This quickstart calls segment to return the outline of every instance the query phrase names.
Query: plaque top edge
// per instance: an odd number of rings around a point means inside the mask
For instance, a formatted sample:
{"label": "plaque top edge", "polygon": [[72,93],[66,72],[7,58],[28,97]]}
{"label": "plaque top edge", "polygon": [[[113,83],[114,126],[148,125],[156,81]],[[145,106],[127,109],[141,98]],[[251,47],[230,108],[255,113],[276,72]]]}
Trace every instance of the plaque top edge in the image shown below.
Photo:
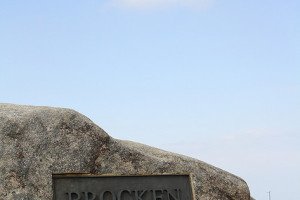
{"label": "plaque top edge", "polygon": [[52,178],[68,178],[66,177],[73,178],[81,178],[79,177],[86,178],[88,177],[93,178],[99,178],[104,177],[102,178],[109,177],[107,178],[120,177],[149,177],[166,176],[184,176],[191,177],[191,174],[186,173],[180,174],[176,173],[178,174],[132,174],[128,175],[120,174],[100,174],[82,173],[58,173],[56,174],[52,174]]}

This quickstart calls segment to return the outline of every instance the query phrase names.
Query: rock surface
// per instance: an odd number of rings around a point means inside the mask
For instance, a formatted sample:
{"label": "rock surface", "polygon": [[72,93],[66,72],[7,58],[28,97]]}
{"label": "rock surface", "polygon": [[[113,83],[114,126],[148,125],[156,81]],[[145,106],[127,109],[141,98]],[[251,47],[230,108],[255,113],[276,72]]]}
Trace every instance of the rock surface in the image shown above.
{"label": "rock surface", "polygon": [[200,200],[250,200],[250,193],[247,185],[241,178],[198,160],[129,141],[118,140],[111,137],[86,117],[73,110],[58,108],[23,106],[8,104],[0,104],[0,199],[11,200],[52,200],[52,174],[69,173],[109,174],[120,175],[182,174],[191,173],[195,192],[195,199]]}

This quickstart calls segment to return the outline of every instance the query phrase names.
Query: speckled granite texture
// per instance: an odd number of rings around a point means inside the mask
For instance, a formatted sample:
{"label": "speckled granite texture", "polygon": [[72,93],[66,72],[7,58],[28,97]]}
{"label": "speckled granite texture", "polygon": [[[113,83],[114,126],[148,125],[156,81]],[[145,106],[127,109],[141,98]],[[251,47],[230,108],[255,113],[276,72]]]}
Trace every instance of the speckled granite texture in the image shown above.
{"label": "speckled granite texture", "polygon": [[52,174],[67,173],[77,173],[129,175],[174,174],[184,174],[191,173],[196,200],[250,200],[250,194],[247,184],[241,178],[198,160],[133,142],[114,139],[86,117],[75,111],[68,109],[44,107],[24,106],[8,104],[0,104],[0,199],[11,200],[52,200]]}

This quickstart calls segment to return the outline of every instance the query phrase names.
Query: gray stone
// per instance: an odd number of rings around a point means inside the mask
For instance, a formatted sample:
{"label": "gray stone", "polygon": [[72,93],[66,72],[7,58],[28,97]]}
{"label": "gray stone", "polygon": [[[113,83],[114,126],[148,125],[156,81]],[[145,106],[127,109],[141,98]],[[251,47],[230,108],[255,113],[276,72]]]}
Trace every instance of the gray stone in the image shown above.
{"label": "gray stone", "polygon": [[104,174],[123,175],[179,174],[191,173],[196,200],[250,200],[250,194],[247,184],[241,178],[201,161],[188,157],[172,153],[134,142],[117,140],[110,136],[86,117],[75,111],[69,109],[13,105],[9,104],[0,104],[0,199],[29,200],[52,200],[52,174],[71,173],[82,173],[102,175]]}

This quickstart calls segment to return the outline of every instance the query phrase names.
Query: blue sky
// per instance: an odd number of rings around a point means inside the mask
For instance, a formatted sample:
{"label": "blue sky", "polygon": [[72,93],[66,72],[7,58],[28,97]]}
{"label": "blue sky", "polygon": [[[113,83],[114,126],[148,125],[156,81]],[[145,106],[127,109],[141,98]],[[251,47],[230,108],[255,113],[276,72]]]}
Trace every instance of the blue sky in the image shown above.
{"label": "blue sky", "polygon": [[268,199],[267,191],[271,190],[273,200],[280,199],[299,200],[300,176],[300,95],[300,26],[299,1],[273,1],[169,0],[111,0],[101,1],[91,0],[29,1],[12,0],[0,2],[0,102],[37,105],[43,105],[72,108],[88,116],[111,135],[117,138],[132,140],[198,158],[240,176],[246,180],[254,197],[259,200]]}

